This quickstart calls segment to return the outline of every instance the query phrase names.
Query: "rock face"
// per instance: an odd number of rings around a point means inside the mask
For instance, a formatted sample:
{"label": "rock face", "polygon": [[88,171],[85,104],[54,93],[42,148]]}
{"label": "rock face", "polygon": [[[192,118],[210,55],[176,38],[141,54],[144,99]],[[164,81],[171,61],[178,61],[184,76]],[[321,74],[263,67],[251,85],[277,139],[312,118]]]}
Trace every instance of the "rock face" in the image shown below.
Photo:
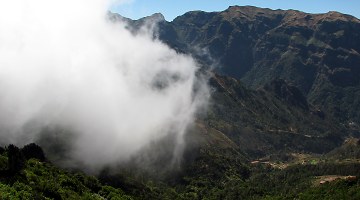
{"label": "rock face", "polygon": [[233,6],[222,12],[213,12],[209,13],[200,11],[189,12],[176,18],[171,22],[160,22],[160,39],[179,51],[194,54],[200,62],[206,65],[216,65],[215,70],[219,73],[239,79],[249,87],[256,88],[270,82],[275,79],[280,78],[299,88],[310,103],[330,112],[342,121],[360,121],[360,92],[360,20],[354,17],[335,12],[331,12],[324,14],[310,14],[292,10],[274,10],[251,7],[243,7]]}

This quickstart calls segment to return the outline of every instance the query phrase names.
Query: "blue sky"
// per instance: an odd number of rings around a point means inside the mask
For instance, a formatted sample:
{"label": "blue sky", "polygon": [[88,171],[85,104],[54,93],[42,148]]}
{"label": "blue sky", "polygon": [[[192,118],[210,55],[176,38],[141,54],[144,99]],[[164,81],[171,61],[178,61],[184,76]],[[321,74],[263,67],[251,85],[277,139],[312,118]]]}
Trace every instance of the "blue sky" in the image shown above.
{"label": "blue sky", "polygon": [[181,15],[188,11],[198,10],[209,11],[222,11],[232,5],[249,5],[274,9],[292,9],[299,10],[311,13],[322,13],[330,11],[337,11],[355,16],[360,19],[360,0],[288,0],[133,0],[128,3],[120,5],[114,5],[110,10],[129,18],[136,19],[159,12],[163,14],[168,21],[172,20],[177,16]]}

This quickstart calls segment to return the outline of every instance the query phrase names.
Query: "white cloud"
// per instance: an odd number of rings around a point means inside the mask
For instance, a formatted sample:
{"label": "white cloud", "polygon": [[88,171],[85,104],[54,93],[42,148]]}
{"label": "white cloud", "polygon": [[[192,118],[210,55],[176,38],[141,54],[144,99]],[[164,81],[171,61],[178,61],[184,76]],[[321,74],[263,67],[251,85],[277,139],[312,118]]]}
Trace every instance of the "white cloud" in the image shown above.
{"label": "white cloud", "polygon": [[[192,92],[196,79],[195,74],[197,67],[193,59],[187,56],[178,54],[160,42],[145,34],[135,36],[128,32],[121,24],[115,25],[105,20],[109,2],[102,0],[5,0],[0,2],[0,141],[5,143],[13,142],[18,144],[35,141],[38,137],[39,130],[43,127],[60,127],[76,133],[71,144],[73,148],[72,161],[80,162],[92,169],[127,159],[153,140],[158,140],[170,133],[181,137],[189,124],[193,121],[194,114],[207,95],[198,96]],[[26,129],[32,126],[32,131]]]}

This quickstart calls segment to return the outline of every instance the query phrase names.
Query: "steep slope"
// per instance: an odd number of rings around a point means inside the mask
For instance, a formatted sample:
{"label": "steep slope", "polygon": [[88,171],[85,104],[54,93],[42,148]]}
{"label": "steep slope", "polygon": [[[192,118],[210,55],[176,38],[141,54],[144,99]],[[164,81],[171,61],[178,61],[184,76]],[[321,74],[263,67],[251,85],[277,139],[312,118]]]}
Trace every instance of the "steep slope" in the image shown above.
{"label": "steep slope", "polygon": [[321,153],[327,152],[341,144],[343,140],[349,133],[344,126],[337,123],[330,115],[311,105],[309,105],[299,89],[281,79],[274,80],[269,84],[255,91],[247,89],[237,80],[226,76],[214,75],[210,81],[211,85],[215,90],[213,94],[213,102],[209,110],[208,116],[205,120],[208,126],[216,129],[222,132],[238,144],[240,148],[251,156],[262,156],[280,152],[298,152]]}

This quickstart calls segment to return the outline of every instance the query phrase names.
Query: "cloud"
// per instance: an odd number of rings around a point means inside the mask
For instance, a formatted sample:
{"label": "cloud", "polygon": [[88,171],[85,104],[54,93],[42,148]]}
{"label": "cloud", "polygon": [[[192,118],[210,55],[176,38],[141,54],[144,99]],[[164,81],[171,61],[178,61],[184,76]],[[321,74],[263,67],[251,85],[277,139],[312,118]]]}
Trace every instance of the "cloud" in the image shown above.
{"label": "cloud", "polygon": [[[0,2],[0,138],[4,144],[9,143],[22,144],[39,140],[43,128],[67,130],[72,133],[71,137],[63,132],[56,132],[56,137],[69,137],[67,141],[70,149],[69,163],[79,163],[93,170],[128,159],[152,142],[171,134],[177,139],[176,145],[183,145],[181,139],[192,122],[199,107],[207,100],[207,86],[195,76],[198,69],[196,62],[189,56],[179,54],[148,34],[133,35],[126,29],[124,24],[115,24],[106,19],[108,6],[112,3],[101,0],[8,0]],[[55,134],[52,130],[47,134]]]}

